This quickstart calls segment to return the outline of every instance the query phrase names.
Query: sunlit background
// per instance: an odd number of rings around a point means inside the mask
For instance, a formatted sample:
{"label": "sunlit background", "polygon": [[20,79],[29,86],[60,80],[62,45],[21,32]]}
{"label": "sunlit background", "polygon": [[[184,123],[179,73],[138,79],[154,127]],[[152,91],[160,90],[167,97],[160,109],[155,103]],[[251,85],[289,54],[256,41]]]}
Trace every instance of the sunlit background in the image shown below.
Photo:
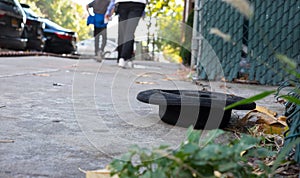
{"label": "sunlit background", "polygon": [[[153,56],[157,53],[164,54],[170,61],[177,62],[181,62],[179,54],[185,39],[184,30],[181,23],[187,21],[187,15],[185,5],[187,1],[181,0],[149,0],[145,10],[145,17],[140,22],[137,28],[135,36],[136,36],[136,41],[143,45],[143,49]],[[40,16],[47,18],[65,28],[75,31],[78,35],[78,42],[93,38],[93,25],[86,26],[88,14],[86,10],[86,5],[92,0],[71,0],[73,1],[65,0],[20,0],[20,3],[25,3],[31,6],[29,7]],[[118,20],[115,16],[108,24],[108,38],[116,42],[118,33],[117,30],[117,24]]]}

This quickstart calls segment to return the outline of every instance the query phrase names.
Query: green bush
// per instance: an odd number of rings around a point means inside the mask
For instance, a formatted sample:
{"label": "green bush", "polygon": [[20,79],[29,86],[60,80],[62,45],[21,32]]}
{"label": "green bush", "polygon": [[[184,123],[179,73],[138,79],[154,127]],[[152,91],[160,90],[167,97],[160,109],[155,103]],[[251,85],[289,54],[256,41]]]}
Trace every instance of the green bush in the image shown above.
{"label": "green bush", "polygon": [[[178,178],[183,177],[257,177],[253,170],[261,167],[265,174],[261,175],[261,177],[266,177],[269,169],[258,159],[270,156],[275,153],[259,146],[260,139],[252,137],[248,135],[242,135],[240,139],[235,139],[226,143],[217,143],[218,138],[228,138],[228,134],[221,130],[213,130],[208,132],[204,139],[200,139],[202,131],[196,131],[191,128],[189,128],[187,135],[188,135],[187,139],[182,143],[178,149],[173,149],[168,146],[161,146],[152,150],[135,146],[131,147],[130,151],[122,156],[121,159],[115,159],[111,162],[110,167],[112,171],[112,175],[117,175],[122,178],[131,177],[151,177],[155,178],[174,177]],[[255,158],[256,162],[249,165],[249,161]]]}

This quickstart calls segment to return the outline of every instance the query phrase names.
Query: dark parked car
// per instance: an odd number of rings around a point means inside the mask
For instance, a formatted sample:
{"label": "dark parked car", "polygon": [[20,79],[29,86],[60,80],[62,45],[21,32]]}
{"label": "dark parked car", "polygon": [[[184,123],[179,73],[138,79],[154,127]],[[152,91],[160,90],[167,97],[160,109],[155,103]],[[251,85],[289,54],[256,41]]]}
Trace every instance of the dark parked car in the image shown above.
{"label": "dark parked car", "polygon": [[22,8],[17,0],[0,0],[0,47],[3,48],[22,50],[26,48],[26,44],[27,40],[25,36],[24,35],[24,26],[26,22],[26,17],[24,12]]}
{"label": "dark parked car", "polygon": [[27,49],[42,51],[44,48],[46,38],[44,38],[44,34],[43,33],[45,26],[44,22],[31,10],[29,5],[25,4],[21,4],[22,7],[26,15],[26,23],[25,27],[24,36],[28,39],[27,44]]}
{"label": "dark parked car", "polygon": [[42,18],[42,20],[45,24],[44,34],[46,38],[46,41],[44,49],[45,52],[59,53],[62,54],[72,54],[76,53],[77,49],[76,47],[77,37],[77,33],[71,30],[64,28],[48,19],[44,18]]}

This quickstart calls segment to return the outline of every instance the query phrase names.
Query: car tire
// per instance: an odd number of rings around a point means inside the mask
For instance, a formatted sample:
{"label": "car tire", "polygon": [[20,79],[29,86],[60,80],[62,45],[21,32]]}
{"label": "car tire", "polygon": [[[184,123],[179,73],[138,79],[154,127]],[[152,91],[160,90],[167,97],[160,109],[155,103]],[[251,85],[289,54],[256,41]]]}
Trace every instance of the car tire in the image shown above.
{"label": "car tire", "polygon": [[27,43],[28,43],[28,32],[27,28],[24,28],[24,29],[22,33],[21,38],[26,39],[27,41],[25,46],[24,49],[21,50],[26,50],[28,46]]}
{"label": "car tire", "polygon": [[36,50],[39,51],[43,51],[45,47],[46,41],[45,37],[43,33],[43,30],[45,29],[41,28],[40,29],[40,30],[42,34],[42,36],[40,40],[40,43],[39,48],[38,46]]}

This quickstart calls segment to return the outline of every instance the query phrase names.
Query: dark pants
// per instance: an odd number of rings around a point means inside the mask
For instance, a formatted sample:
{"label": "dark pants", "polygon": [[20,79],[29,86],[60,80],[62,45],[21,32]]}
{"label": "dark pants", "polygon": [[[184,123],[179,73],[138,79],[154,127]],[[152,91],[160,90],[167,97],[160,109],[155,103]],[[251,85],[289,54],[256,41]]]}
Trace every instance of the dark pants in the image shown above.
{"label": "dark pants", "polygon": [[123,60],[127,60],[131,59],[133,53],[134,41],[134,35],[136,28],[145,8],[145,4],[141,3],[131,2],[122,2],[118,4],[119,23],[118,24],[118,59],[123,58],[125,59]]}
{"label": "dark pants", "polygon": [[[94,31],[95,43],[95,55],[98,55],[98,52],[100,51],[104,52],[104,49],[106,45],[107,39],[107,32],[106,27],[104,28],[100,28],[94,27]],[[99,50],[99,41],[101,35],[102,37],[101,46]]]}

